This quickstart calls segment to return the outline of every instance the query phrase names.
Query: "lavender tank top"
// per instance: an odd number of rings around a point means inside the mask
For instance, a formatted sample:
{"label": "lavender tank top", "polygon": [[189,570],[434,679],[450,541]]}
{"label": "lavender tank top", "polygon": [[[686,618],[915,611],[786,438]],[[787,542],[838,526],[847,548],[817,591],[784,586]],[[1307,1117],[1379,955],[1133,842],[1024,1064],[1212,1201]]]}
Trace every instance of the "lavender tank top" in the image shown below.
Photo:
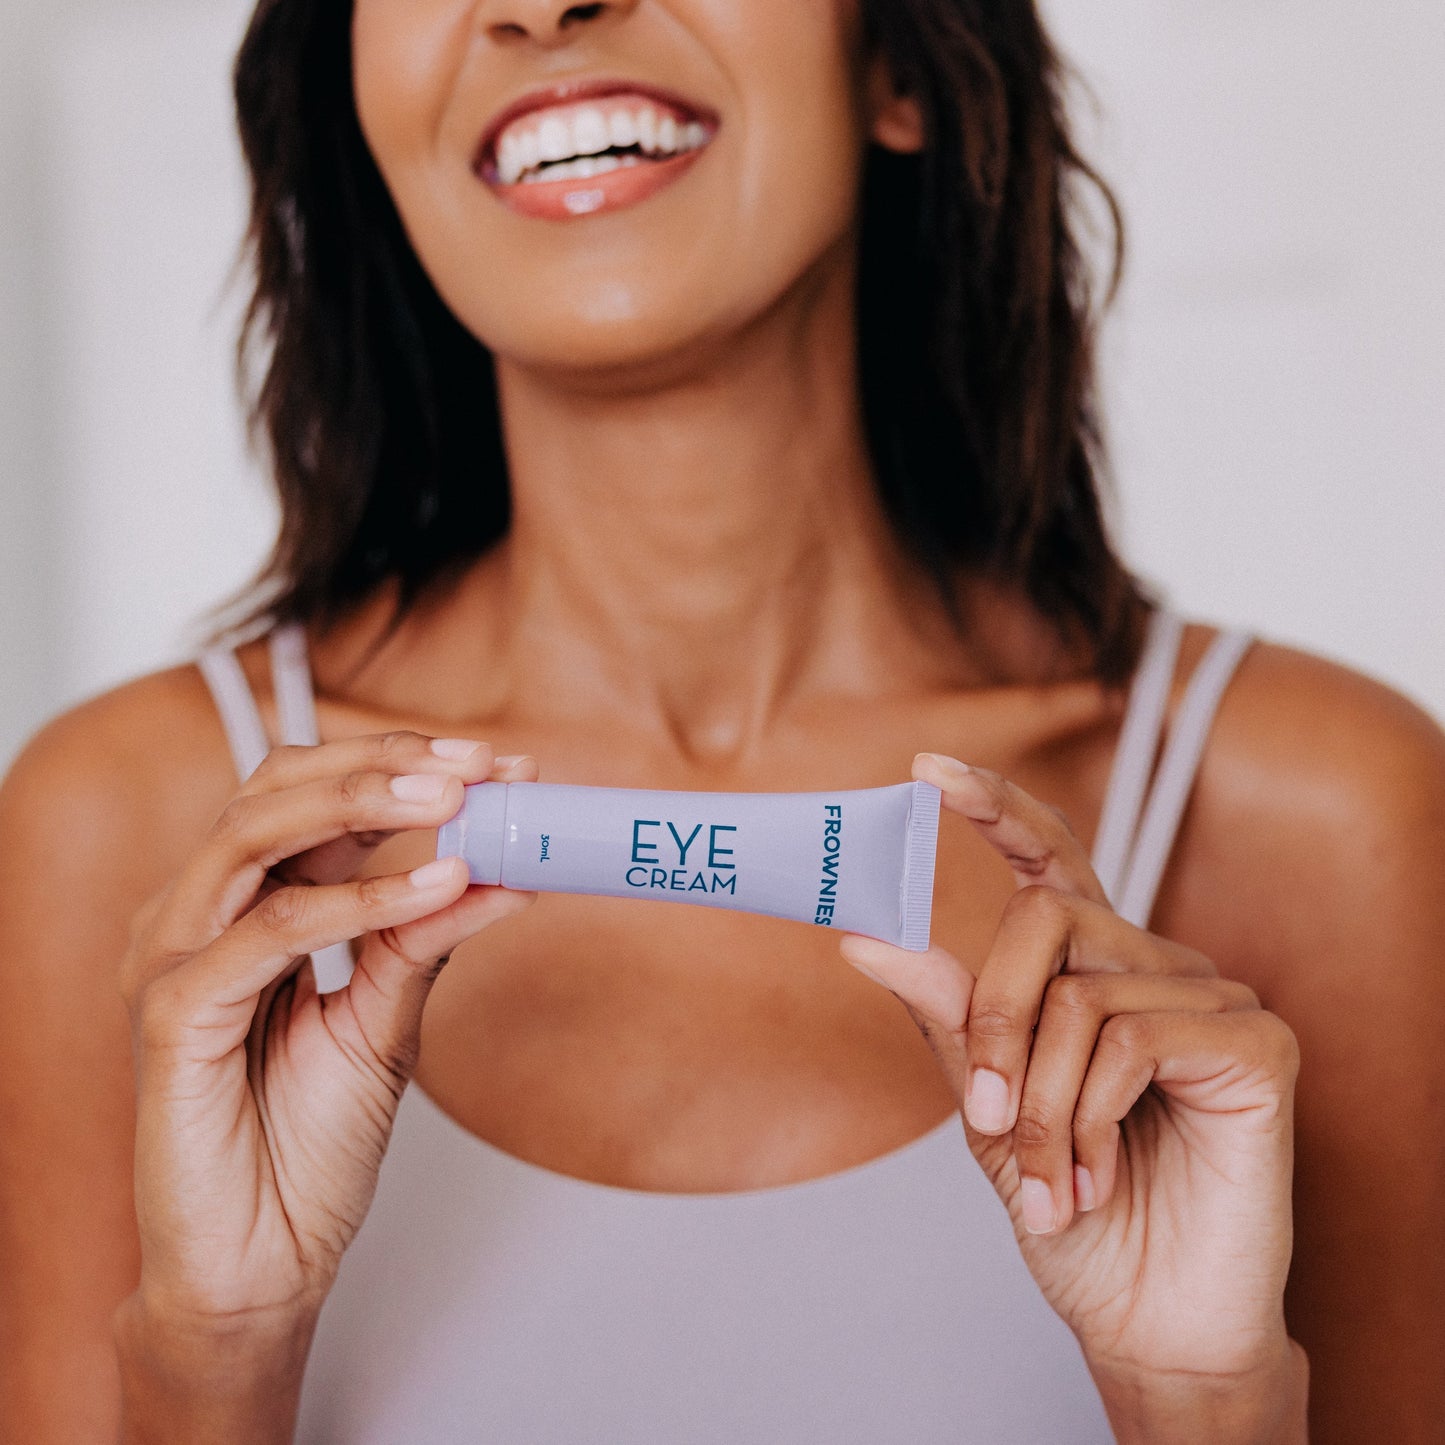
{"label": "lavender tank top", "polygon": [[[307,1369],[296,1438],[300,1445],[887,1445],[1093,1445],[1113,1438],[1075,1338],[1045,1302],[1024,1266],[1005,1210],[969,1152],[957,1113],[917,1140],[860,1166],[790,1186],[725,1194],[665,1194],[596,1185],[518,1159],[463,1130],[413,1084],[404,1095],[374,1203],[323,1312]],[[1156,613],[1132,688],[1094,848],[1095,867],[1110,899],[1134,923],[1147,923],[1220,698],[1252,639],[1222,632],[1197,667],[1165,736],[1167,705],[1183,629],[1178,617]],[[272,746],[233,651],[220,647],[199,657],[244,779]],[[270,636],[281,742],[315,745],[318,735],[303,633],[293,626]],[[352,960],[345,944],[312,959],[323,990],[345,985]]]}

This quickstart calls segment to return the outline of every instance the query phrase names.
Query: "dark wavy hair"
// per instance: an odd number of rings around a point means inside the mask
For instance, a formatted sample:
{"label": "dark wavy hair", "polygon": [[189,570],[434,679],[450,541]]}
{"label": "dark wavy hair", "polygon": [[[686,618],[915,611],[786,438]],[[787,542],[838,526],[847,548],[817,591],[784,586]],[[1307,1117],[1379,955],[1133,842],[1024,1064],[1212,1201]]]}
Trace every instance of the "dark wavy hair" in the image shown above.
{"label": "dark wavy hair", "polygon": [[[916,156],[869,147],[863,179],[857,307],[862,408],[878,486],[899,538],[952,595],[961,576],[979,578],[1023,594],[1102,680],[1122,681],[1136,659],[1146,601],[1109,543],[1100,497],[1101,445],[1093,383],[1095,287],[1077,240],[1086,194],[1102,199],[1113,239],[1112,295],[1123,241],[1114,197],[1073,146],[1065,113],[1065,72],[1031,0],[863,0],[866,39],[889,57],[899,86],[922,104],[928,143]],[[240,259],[255,275],[236,358],[253,444],[265,451],[282,506],[278,538],[266,566],[231,608],[243,621],[330,621],[384,583],[395,584],[399,619],[425,591],[500,540],[510,524],[509,486],[490,355],[445,306],[417,259],[361,132],[351,85],[350,5],[343,0],[260,0],[236,60],[234,84],[240,134],[251,183],[251,217]]]}

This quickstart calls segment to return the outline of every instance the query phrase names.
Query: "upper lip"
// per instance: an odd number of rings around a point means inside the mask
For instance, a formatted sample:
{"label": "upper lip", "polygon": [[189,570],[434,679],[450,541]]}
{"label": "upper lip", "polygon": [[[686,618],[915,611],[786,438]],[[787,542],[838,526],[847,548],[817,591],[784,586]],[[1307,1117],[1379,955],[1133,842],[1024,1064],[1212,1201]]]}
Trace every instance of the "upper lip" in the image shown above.
{"label": "upper lip", "polygon": [[587,80],[572,80],[530,90],[505,105],[492,117],[482,134],[473,156],[474,169],[480,170],[495,160],[494,152],[496,140],[505,128],[520,116],[532,111],[585,99],[624,93],[633,93],[646,96],[702,122],[714,130],[721,120],[715,110],[665,87],[632,79],[602,78]]}

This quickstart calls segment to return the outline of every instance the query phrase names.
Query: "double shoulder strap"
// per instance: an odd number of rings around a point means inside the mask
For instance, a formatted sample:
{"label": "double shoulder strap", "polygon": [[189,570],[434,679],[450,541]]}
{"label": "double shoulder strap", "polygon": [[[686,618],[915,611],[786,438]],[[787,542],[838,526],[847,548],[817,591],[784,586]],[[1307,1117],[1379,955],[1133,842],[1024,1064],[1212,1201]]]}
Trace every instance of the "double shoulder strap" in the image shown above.
{"label": "double shoulder strap", "polygon": [[[229,742],[239,779],[247,780],[273,747],[234,649],[218,647],[204,651],[196,661],[210,689]],[[275,628],[269,637],[269,651],[281,744],[315,746],[320,742],[304,630],[295,624]],[[336,992],[349,984],[355,964],[349,943],[340,943],[318,951],[310,957],[319,993]]]}
{"label": "double shoulder strap", "polygon": [[1183,636],[1183,622],[1175,615],[1161,610],[1152,616],[1148,638],[1133,682],[1096,837],[1093,859],[1096,874],[1119,915],[1140,926],[1147,926],[1217,710],[1227,686],[1254,638],[1244,631],[1225,631],[1217,635],[1196,668],[1172,720],[1166,728],[1169,700]]}

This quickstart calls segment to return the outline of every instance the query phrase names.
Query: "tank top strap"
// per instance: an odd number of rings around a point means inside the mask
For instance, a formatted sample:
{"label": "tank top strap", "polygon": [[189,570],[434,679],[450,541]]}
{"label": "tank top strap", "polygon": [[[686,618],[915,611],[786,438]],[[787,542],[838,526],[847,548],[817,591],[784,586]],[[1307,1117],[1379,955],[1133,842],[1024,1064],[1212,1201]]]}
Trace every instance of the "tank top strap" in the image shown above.
{"label": "tank top strap", "polygon": [[1145,643],[1131,687],[1092,853],[1094,870],[1109,900],[1118,903],[1138,830],[1165,722],[1168,702],[1183,637],[1183,619],[1161,608],[1151,615]]}
{"label": "tank top strap", "polygon": [[315,705],[314,691],[308,658],[305,631],[301,624],[287,624],[273,630],[268,645],[281,741],[287,745],[317,746],[320,740]]}
{"label": "tank top strap", "polygon": [[1121,917],[1146,928],[1204,753],[1208,737],[1224,693],[1255,638],[1248,631],[1228,630],[1218,634],[1195,669],[1172,724],[1115,903]]}
{"label": "tank top strap", "polygon": [[[239,780],[249,779],[273,747],[249,683],[233,648],[220,645],[201,651],[196,663],[210,690],[228,740]],[[281,745],[316,746],[319,742],[314,692],[304,630],[298,623],[274,628],[267,642]],[[350,982],[355,963],[349,943],[340,943],[315,952],[310,958],[320,994],[341,990]]]}
{"label": "tank top strap", "polygon": [[203,650],[196,659],[198,668],[207,684],[224,729],[239,781],[246,782],[270,751],[271,744],[249,684],[234,651],[223,645]]}

